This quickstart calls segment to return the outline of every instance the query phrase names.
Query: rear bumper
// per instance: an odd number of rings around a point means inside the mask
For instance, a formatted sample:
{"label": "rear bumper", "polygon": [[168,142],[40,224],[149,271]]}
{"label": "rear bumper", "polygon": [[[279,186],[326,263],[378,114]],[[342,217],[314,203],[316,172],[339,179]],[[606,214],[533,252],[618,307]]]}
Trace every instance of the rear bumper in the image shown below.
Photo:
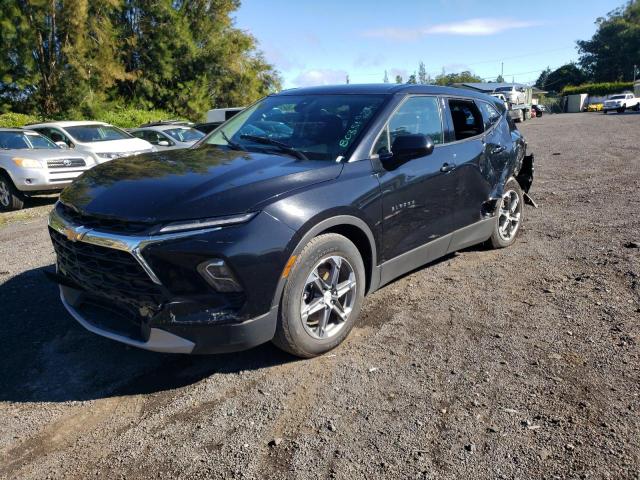
{"label": "rear bumper", "polygon": [[83,312],[83,296],[82,292],[66,286],[60,285],[60,294],[63,305],[76,321],[93,333],[135,347],[151,351],[166,353],[199,354],[225,353],[245,350],[270,341],[275,333],[278,311],[277,307],[262,315],[239,323],[215,324],[206,324],[208,313],[202,312],[202,323],[181,324],[177,317],[174,322],[157,327],[146,327],[141,335],[132,335],[123,328],[114,327],[112,321],[108,327],[94,315],[88,315]]}

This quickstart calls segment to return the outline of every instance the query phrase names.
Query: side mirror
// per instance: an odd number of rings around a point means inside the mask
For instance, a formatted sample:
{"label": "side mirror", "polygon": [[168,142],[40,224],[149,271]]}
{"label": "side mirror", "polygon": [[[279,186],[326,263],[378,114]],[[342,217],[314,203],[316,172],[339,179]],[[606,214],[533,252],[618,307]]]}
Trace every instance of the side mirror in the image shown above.
{"label": "side mirror", "polygon": [[63,141],[58,141],[54,143],[63,149],[67,149],[70,147]]}
{"label": "side mirror", "polygon": [[435,146],[431,137],[426,135],[419,134],[399,135],[394,141],[392,145],[393,158],[397,161],[404,162],[417,158],[429,155],[433,152]]}
{"label": "side mirror", "polygon": [[158,146],[167,147],[171,146],[169,142],[165,140],[162,140],[157,143]]}

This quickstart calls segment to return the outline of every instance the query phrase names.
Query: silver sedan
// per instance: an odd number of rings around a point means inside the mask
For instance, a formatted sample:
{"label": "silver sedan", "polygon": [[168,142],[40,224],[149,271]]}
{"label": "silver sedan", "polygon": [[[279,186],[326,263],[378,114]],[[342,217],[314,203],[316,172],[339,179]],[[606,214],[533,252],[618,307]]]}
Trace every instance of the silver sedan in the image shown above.
{"label": "silver sedan", "polygon": [[130,131],[131,134],[147,141],[153,145],[159,150],[165,150],[187,148],[193,145],[205,135],[201,132],[188,126],[175,124],[161,124],[134,129]]}

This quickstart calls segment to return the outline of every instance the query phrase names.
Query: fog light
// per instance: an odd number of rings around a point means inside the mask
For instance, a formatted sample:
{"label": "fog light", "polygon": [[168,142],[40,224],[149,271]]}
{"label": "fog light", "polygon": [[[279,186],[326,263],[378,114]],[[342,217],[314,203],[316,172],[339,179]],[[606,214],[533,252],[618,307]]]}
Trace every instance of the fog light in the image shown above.
{"label": "fog light", "polygon": [[214,259],[201,263],[198,267],[198,271],[211,287],[213,287],[216,291],[225,293],[232,292],[241,292],[242,288],[231,271],[222,259]]}

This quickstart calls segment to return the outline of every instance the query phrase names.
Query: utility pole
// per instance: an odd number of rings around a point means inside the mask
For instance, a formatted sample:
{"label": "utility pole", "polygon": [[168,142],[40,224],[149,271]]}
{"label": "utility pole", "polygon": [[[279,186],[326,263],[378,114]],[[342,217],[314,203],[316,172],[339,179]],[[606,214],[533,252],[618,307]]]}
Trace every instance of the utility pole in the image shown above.
{"label": "utility pole", "polygon": [[349,84],[350,82],[349,76],[347,73],[346,78],[346,84]]}
{"label": "utility pole", "polygon": [[503,79],[504,67],[504,62],[501,62],[501,76]]}

